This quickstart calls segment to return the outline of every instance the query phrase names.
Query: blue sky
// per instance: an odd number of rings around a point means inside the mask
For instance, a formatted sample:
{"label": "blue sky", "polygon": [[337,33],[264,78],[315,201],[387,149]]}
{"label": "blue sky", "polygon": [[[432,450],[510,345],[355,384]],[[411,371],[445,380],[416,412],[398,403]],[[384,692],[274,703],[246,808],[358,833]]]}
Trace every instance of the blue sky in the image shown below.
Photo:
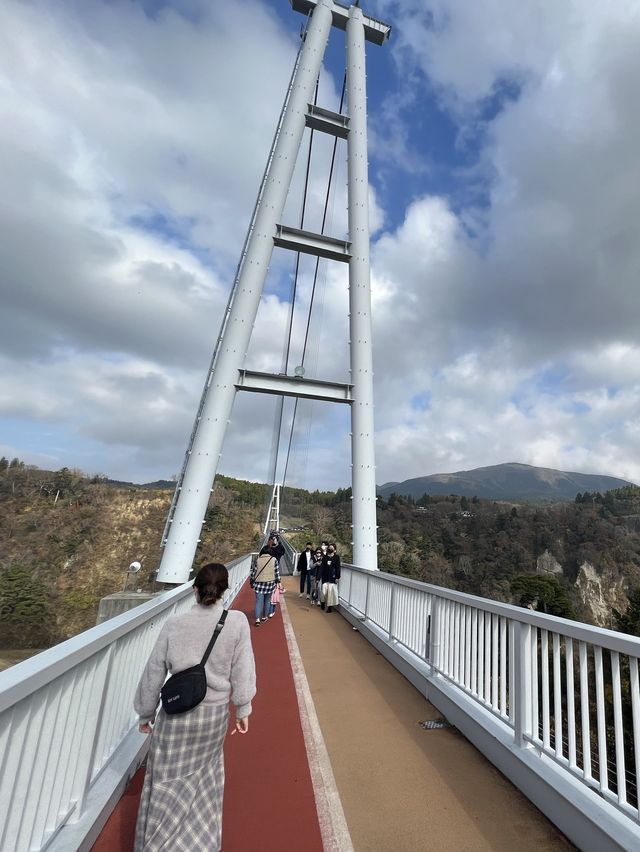
{"label": "blue sky", "polygon": [[[571,1],[557,6],[491,0],[372,0],[364,9],[393,25],[389,44],[368,47],[368,76],[377,465],[378,482],[512,461],[640,480],[639,237],[640,118],[638,112],[640,11],[632,0],[609,5]],[[299,40],[302,19],[285,0],[219,5],[203,0],[66,0],[6,0],[0,9],[1,225],[0,296],[0,453],[52,468],[69,466],[138,482],[166,478],[178,472]],[[290,472],[294,485],[333,489],[349,483],[348,413],[309,403],[301,406]],[[306,362],[308,376],[344,380],[348,370],[346,270],[321,264]],[[267,478],[274,401],[248,395],[237,400],[222,460],[223,472],[255,480]],[[246,365],[258,369],[279,371],[289,309],[292,257],[276,249]],[[344,34],[335,30],[327,52],[319,103],[337,109],[344,73]],[[326,188],[330,147],[315,139],[307,227],[318,227]],[[301,263],[290,366],[300,359],[314,262]],[[340,146],[329,232],[346,236],[345,151]],[[305,135],[284,220],[297,225],[307,142]]]}

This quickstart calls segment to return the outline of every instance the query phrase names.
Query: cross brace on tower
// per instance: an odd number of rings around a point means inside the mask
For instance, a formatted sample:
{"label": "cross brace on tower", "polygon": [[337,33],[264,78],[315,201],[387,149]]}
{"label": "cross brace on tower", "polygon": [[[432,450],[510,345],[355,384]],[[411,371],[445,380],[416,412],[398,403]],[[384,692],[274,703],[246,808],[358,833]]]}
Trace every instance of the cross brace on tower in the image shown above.
{"label": "cross brace on tower", "polygon": [[[365,40],[383,45],[391,27],[364,14],[358,5],[345,6],[331,0],[291,0],[292,8],[310,17],[288,90],[210,368],[163,537],[164,550],[157,577],[159,582],[176,583],[186,582],[191,569],[237,390],[319,399],[349,404],[351,413],[353,563],[361,567],[377,570],[377,539],[373,397],[372,330],[370,285]],[[349,263],[350,383],[344,384],[245,371],[244,363],[274,246]],[[349,241],[285,226],[280,222],[305,126],[347,140]],[[332,25],[346,31],[346,79],[348,115],[338,114],[311,104]]]}

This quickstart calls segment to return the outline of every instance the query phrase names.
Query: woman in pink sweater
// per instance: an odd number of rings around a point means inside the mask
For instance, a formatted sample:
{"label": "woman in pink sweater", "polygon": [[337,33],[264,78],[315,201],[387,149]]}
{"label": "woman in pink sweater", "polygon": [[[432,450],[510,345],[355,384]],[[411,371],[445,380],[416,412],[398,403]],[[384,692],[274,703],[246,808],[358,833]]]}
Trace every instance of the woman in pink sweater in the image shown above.
{"label": "woman in pink sweater", "polygon": [[152,736],[136,830],[135,852],[153,852],[170,849],[219,850],[221,845],[223,787],[224,783],[223,745],[228,726],[230,700],[235,706],[235,731],[247,733],[252,699],[255,694],[255,666],[248,621],[242,612],[230,610],[205,665],[207,692],[203,701],[187,713],[167,715],[162,708],[155,719],[161,689],[168,673],[177,673],[199,663],[223,612],[222,596],[228,587],[228,574],[225,565],[211,563],[200,569],[194,581],[195,605],[187,613],[170,618],[165,622],[140,680],[133,705],[140,718],[139,730]]}

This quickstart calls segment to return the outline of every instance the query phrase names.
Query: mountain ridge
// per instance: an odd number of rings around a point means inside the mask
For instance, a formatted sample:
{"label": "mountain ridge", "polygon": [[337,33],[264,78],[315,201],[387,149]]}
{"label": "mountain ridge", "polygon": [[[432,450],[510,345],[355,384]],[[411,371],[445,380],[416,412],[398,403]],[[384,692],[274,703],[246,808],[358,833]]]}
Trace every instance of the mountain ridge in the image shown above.
{"label": "mountain ridge", "polygon": [[378,487],[377,493],[385,499],[393,493],[418,499],[426,493],[430,496],[454,494],[467,497],[474,496],[497,500],[574,500],[577,494],[585,491],[600,492],[633,485],[630,481],[606,475],[571,472],[533,466],[514,462],[448,473],[442,473],[408,479],[401,482],[390,482]]}

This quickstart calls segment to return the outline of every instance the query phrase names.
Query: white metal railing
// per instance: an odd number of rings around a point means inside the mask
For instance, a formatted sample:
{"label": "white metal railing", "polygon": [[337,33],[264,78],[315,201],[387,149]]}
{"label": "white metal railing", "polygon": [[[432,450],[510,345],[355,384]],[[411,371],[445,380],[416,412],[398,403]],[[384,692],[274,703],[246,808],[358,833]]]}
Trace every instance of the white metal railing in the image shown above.
{"label": "white metal railing", "polygon": [[[168,617],[193,605],[192,583],[187,583],[0,673],[0,849],[4,852],[22,852],[46,849],[63,829],[85,818],[88,801],[99,779],[123,749],[144,753],[147,739],[135,733],[136,719],[132,704],[137,683],[160,629]],[[229,589],[225,596],[226,606],[234,599],[249,574],[250,554],[229,564]],[[60,848],[71,849],[77,846],[63,843]]]}
{"label": "white metal railing", "polygon": [[293,575],[296,569],[298,553],[289,542],[285,536],[281,536],[280,541],[282,542],[285,552],[283,559],[284,561],[290,572]]}
{"label": "white metal railing", "polygon": [[640,693],[638,673],[639,638],[386,574],[344,565],[339,586],[341,603],[347,612],[370,627],[382,641],[396,648],[407,662],[421,668],[434,681],[445,681],[458,692],[459,700],[471,700],[506,730],[516,751],[533,749],[591,792],[595,802],[604,800],[615,808],[621,820],[638,830],[636,848],[640,848],[638,773],[640,769]]}

